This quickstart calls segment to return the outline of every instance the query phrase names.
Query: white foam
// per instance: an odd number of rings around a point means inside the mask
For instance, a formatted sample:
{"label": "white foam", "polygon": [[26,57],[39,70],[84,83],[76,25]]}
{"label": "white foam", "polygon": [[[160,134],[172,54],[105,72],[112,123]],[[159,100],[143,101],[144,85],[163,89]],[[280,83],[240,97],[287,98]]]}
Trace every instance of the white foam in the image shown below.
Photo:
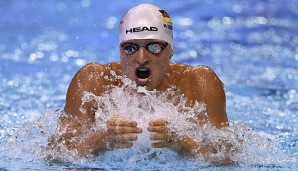
{"label": "white foam", "polygon": [[[253,131],[241,122],[234,121],[229,123],[232,126],[220,130],[208,123],[200,127],[196,122],[190,122],[190,120],[197,120],[197,116],[200,115],[206,118],[205,109],[205,104],[201,102],[196,102],[194,107],[185,107],[186,98],[179,94],[174,87],[164,92],[152,91],[148,91],[143,87],[136,88],[136,85],[127,78],[120,78],[124,84],[120,87],[112,87],[112,89],[101,96],[96,96],[90,92],[86,92],[83,98],[84,102],[91,100],[96,100],[99,106],[104,106],[104,109],[100,108],[95,115],[94,129],[104,130],[106,125],[105,122],[115,114],[138,122],[138,126],[142,127],[143,131],[139,136],[138,140],[134,142],[133,147],[128,149],[120,149],[109,151],[95,159],[91,160],[78,157],[76,151],[68,151],[65,149],[62,154],[57,151],[45,151],[48,139],[55,131],[61,111],[46,111],[38,120],[26,124],[16,131],[10,136],[1,142],[0,153],[0,158],[5,159],[16,159],[24,161],[37,161],[42,160],[50,153],[58,157],[74,163],[91,162],[101,161],[108,165],[121,164],[125,163],[134,166],[153,163],[180,163],[186,161],[181,159],[176,152],[163,148],[151,148],[149,137],[151,133],[147,131],[149,120],[161,118],[168,120],[170,124],[170,129],[177,132],[178,136],[182,136],[186,134],[200,145],[210,145],[216,148],[218,152],[208,155],[209,161],[204,161],[200,155],[190,160],[192,164],[215,162],[224,158],[228,155],[232,160],[242,164],[280,164],[297,161],[279,146],[275,139],[270,136]],[[234,150],[232,151],[226,148],[226,144],[230,144]],[[178,100],[177,106],[173,105],[173,100]]]}

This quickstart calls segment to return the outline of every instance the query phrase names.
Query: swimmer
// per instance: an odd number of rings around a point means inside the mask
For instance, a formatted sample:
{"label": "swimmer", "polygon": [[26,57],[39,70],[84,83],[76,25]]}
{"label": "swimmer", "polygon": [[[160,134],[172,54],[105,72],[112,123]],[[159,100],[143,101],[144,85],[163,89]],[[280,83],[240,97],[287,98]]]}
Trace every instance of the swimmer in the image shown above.
{"label": "swimmer", "polygon": [[[207,116],[210,123],[219,129],[229,126],[226,111],[226,102],[223,84],[216,74],[208,66],[191,66],[179,63],[170,63],[170,60],[174,53],[173,48],[173,41],[172,22],[170,17],[163,9],[151,4],[141,4],[130,9],[123,17],[120,22],[119,35],[120,62],[114,62],[104,65],[97,63],[90,63],[81,68],[71,81],[66,96],[64,111],[60,118],[58,129],[59,134],[52,137],[49,141],[48,149],[55,148],[55,145],[63,143],[69,150],[76,150],[80,156],[89,156],[101,154],[107,150],[112,150],[120,148],[129,148],[133,146],[133,143],[143,131],[138,125],[136,121],[117,116],[117,114],[106,123],[107,127],[106,131],[97,131],[91,128],[95,121],[95,112],[99,109],[95,100],[83,103],[82,99],[85,92],[90,92],[97,96],[103,95],[112,86],[121,86],[123,83],[118,79],[105,79],[103,75],[114,78],[110,71],[114,71],[117,75],[124,76],[135,82],[137,86],[145,87],[149,91],[155,90],[160,91],[164,91],[173,86],[187,99],[186,107],[193,107],[196,101],[205,103]],[[204,155],[213,151],[212,147],[202,146],[186,135],[181,139],[175,137],[175,132],[171,132],[168,127],[168,121],[160,118],[149,120],[147,130],[152,133],[150,137],[152,148],[167,148],[176,149],[178,153],[184,153],[189,156],[194,155]],[[198,119],[202,125],[206,121],[199,117]],[[86,136],[86,132],[91,132],[87,135]]]}

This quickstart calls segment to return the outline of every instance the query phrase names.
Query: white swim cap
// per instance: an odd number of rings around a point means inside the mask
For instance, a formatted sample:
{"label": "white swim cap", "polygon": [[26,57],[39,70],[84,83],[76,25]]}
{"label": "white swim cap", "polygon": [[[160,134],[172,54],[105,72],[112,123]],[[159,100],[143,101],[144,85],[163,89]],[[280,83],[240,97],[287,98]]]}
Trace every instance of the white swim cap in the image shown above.
{"label": "white swim cap", "polygon": [[173,42],[172,23],[170,18],[168,14],[163,10],[155,5],[145,3],[134,7],[129,10],[122,18],[120,22],[119,33],[119,41],[120,43],[127,40],[138,39],[156,39],[163,40],[169,43],[173,50]]}

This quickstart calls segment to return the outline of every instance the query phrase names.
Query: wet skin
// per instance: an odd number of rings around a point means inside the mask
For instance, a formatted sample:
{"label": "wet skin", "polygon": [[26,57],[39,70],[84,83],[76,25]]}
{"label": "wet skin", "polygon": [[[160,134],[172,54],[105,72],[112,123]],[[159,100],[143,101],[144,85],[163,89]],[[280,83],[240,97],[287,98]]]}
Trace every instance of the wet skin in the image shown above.
{"label": "wet skin", "polygon": [[[107,85],[121,86],[122,82],[118,79],[105,79],[104,76],[114,77],[110,72],[111,70],[115,71],[117,75],[125,75],[131,80],[136,82],[137,86],[145,86],[148,91],[155,90],[164,91],[174,85],[181,94],[188,99],[185,106],[192,107],[195,101],[203,101],[206,105],[206,110],[210,123],[220,129],[228,125],[228,121],[225,108],[226,104],[225,95],[222,83],[215,73],[207,66],[196,66],[194,67],[178,63],[170,63],[173,52],[169,44],[163,51],[156,55],[151,53],[143,47],[131,55],[125,53],[123,49],[120,47],[121,62],[115,62],[104,65],[93,63],[88,64],[79,70],[72,80],[67,92],[64,113],[60,118],[58,133],[50,139],[49,148],[55,148],[55,144],[64,143],[69,150],[77,150],[78,154],[82,156],[94,155],[107,150],[111,150],[119,148],[128,148],[133,146],[133,141],[137,140],[138,136],[142,131],[137,122],[119,117],[115,112],[115,116],[107,122],[107,131],[103,132],[93,130],[92,126],[95,121],[94,116],[98,106],[95,100],[86,103],[82,106],[82,98],[85,92],[90,92],[99,97],[108,90]],[[149,121],[147,130],[151,132],[152,148],[170,148],[179,152],[181,149],[190,155],[197,154],[207,154],[213,150],[199,145],[186,135],[181,139],[177,138],[176,133],[168,129],[168,121],[158,118]],[[163,42],[160,40],[142,39],[144,40],[130,40],[129,42],[143,46],[151,42]],[[207,121],[198,117],[199,122],[203,124]],[[144,72],[142,78],[139,78],[141,74],[137,72]],[[78,138],[78,141],[71,141],[72,138]],[[84,134],[83,138],[79,136]],[[84,111],[80,110],[81,106]],[[72,132],[75,128],[76,132]],[[87,136],[85,132],[89,132]]]}

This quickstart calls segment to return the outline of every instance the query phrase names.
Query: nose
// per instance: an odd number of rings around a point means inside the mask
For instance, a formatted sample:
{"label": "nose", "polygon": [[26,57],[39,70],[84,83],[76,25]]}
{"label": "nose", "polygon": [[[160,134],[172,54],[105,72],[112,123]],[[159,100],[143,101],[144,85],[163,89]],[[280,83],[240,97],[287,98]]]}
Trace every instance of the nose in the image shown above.
{"label": "nose", "polygon": [[137,55],[136,60],[138,64],[142,65],[146,65],[149,61],[149,59],[147,55],[146,56],[146,51],[144,47],[140,47],[140,48]]}

